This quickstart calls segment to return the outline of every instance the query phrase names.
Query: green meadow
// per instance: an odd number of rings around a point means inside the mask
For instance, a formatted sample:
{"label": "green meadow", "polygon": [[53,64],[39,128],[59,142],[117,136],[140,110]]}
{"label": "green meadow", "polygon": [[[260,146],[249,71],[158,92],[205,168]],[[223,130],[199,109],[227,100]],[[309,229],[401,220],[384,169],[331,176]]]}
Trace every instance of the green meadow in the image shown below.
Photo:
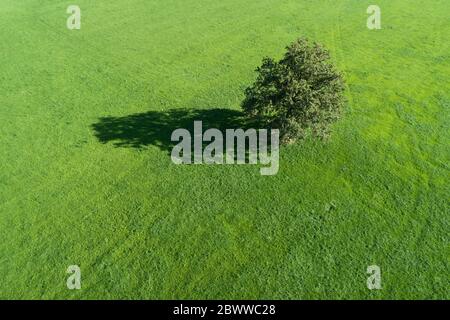
{"label": "green meadow", "polygon": [[[117,0],[107,1],[1,0],[0,13],[0,298],[42,299],[449,299],[450,251],[450,167],[450,2],[446,0],[261,0]],[[334,63],[345,76],[347,105],[341,120],[334,126],[331,138],[325,142],[308,139],[280,148],[280,172],[273,176],[260,176],[260,165],[174,165],[170,156],[170,134],[174,129],[192,126],[194,120],[202,120],[205,128],[239,125],[244,90],[256,77],[254,70],[265,56],[280,58],[286,46],[300,36],[319,42],[329,49]],[[368,5],[380,5],[382,30],[369,30],[366,25]],[[367,289],[367,266],[378,265],[382,273],[382,290]],[[66,25],[68,5],[77,4],[81,10],[81,30],[69,30]],[[82,290],[69,290],[66,285],[68,265],[80,266]]]}

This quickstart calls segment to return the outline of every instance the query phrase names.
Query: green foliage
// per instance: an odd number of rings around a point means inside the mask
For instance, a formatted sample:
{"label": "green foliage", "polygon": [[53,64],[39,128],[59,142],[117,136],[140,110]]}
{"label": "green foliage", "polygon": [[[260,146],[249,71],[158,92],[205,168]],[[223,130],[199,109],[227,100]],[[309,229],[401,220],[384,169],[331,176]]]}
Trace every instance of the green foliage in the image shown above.
{"label": "green foliage", "polygon": [[243,110],[251,116],[259,116],[272,126],[280,129],[282,141],[287,142],[310,135],[323,138],[327,137],[330,131],[330,125],[339,118],[344,102],[343,92],[344,88],[344,82],[342,76],[329,61],[330,56],[327,50],[317,43],[312,44],[306,39],[299,39],[287,47],[284,56],[278,63],[271,58],[265,58],[257,70],[258,76],[254,84],[245,90],[246,97],[243,103]]}
{"label": "green foliage", "polygon": [[[1,0],[0,35],[0,299],[394,299],[449,299],[450,242],[449,187],[450,45],[449,0],[438,0],[427,6],[424,1],[410,0],[405,12],[405,0],[381,0],[376,3],[387,9],[381,32],[365,28],[366,1],[254,0],[95,1],[76,0],[82,11],[82,30],[67,31],[65,11],[69,2],[46,0]],[[318,37],[339,60],[339,68],[346,73],[349,106],[328,144],[310,140],[281,149],[279,174],[270,178],[259,175],[259,166],[241,165],[174,166],[164,145],[173,130],[186,127],[181,110],[194,110],[192,117],[218,128],[234,128],[233,112],[240,108],[243,83],[252,83],[250,70],[260,62],[261,52],[277,53],[281,44],[288,44],[299,31],[311,38]],[[381,266],[383,290],[368,290],[366,269],[373,264]],[[82,290],[67,290],[67,267],[75,264],[81,266]],[[104,118],[112,120],[102,140],[92,127]],[[230,113],[211,114],[209,109],[228,108]]]}

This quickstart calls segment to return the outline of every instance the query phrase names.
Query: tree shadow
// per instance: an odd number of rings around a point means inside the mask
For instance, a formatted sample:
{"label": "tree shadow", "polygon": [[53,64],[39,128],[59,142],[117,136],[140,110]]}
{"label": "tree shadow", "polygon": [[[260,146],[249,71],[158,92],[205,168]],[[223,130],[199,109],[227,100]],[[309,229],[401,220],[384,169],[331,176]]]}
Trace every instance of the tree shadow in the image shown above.
{"label": "tree shadow", "polygon": [[151,111],[144,113],[130,115],[122,117],[101,117],[98,122],[92,125],[95,135],[101,143],[107,143],[111,142],[116,147],[120,147],[140,149],[152,145],[170,153],[173,147],[178,142],[171,142],[171,136],[173,131],[179,128],[187,129],[193,135],[194,121],[202,121],[203,127],[203,132],[208,129],[215,128],[224,132],[225,129],[250,128],[258,128],[257,123],[246,118],[242,112],[228,109],[176,109],[163,112]]}

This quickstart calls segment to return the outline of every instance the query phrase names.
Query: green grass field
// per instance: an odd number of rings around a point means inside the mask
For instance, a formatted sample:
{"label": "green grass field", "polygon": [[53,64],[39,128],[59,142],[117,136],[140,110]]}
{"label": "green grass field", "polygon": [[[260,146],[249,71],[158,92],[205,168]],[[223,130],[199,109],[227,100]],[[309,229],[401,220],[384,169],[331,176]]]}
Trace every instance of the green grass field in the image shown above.
{"label": "green grass field", "polygon": [[[449,194],[450,176],[450,29],[448,0],[320,0],[121,0],[105,1],[1,0],[0,5],[0,298],[89,299],[97,298],[194,299],[377,299],[450,298]],[[260,176],[259,166],[217,165],[176,166],[172,163],[166,143],[171,131],[203,117],[213,124],[239,114],[244,89],[256,78],[254,71],[264,56],[281,57],[285,46],[302,35],[325,45],[346,77],[348,105],[329,142],[305,141],[280,148],[280,172],[275,176]],[[368,30],[366,8],[375,2],[382,8],[382,30]],[[67,266],[79,264],[82,274],[82,290],[67,290]],[[378,265],[382,271],[382,290],[367,290],[367,266]],[[67,8],[71,3],[81,6],[81,30],[67,30]]]}

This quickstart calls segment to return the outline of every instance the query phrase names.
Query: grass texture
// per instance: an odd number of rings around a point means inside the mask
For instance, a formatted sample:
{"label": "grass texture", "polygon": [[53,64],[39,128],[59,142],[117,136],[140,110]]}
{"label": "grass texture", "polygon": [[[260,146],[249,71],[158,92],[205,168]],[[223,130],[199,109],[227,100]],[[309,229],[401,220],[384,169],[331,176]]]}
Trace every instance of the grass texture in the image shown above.
{"label": "grass texture", "polygon": [[[449,193],[450,28],[448,0],[378,0],[382,15],[382,30],[368,30],[366,9],[374,1],[358,0],[151,0],[75,1],[81,8],[81,30],[68,30],[66,25],[68,1],[40,0],[1,0],[0,33],[0,298],[55,299],[182,299],[414,299],[450,298]],[[271,177],[260,176],[258,166],[216,165],[175,166],[170,160],[170,131],[201,119],[208,125],[230,121],[239,114],[244,89],[255,79],[254,71],[265,55],[280,59],[285,46],[301,35],[326,45],[346,79],[348,104],[328,143],[308,140],[280,148],[280,173]],[[377,264],[382,270],[382,290],[368,291],[366,268]],[[82,274],[82,290],[67,290],[67,266],[79,264]]]}

